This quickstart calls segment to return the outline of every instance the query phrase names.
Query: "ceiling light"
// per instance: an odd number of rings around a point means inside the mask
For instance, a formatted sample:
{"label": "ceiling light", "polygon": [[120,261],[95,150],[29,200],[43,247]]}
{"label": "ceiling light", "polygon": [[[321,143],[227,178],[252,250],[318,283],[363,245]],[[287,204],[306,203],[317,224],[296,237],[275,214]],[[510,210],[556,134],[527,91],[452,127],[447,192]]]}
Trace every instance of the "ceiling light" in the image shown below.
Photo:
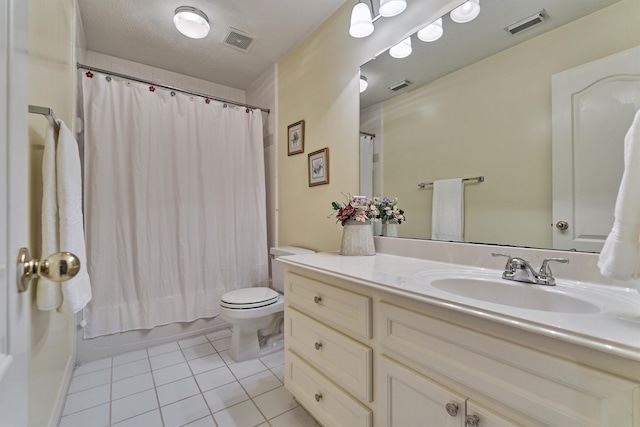
{"label": "ceiling light", "polygon": [[408,37],[402,41],[389,49],[389,53],[392,57],[400,59],[409,56],[412,52],[411,42],[411,38]]}
{"label": "ceiling light", "polygon": [[437,40],[442,37],[443,33],[442,18],[440,18],[418,31],[417,36],[421,41],[428,42],[433,42]]}
{"label": "ceiling light", "polygon": [[465,23],[469,22],[477,17],[480,13],[480,9],[479,0],[468,0],[460,6],[455,9],[451,11],[450,16],[453,21],[457,23]]}
{"label": "ceiling light", "polygon": [[374,28],[371,13],[368,6],[364,3],[359,2],[353,8],[351,16],[351,22],[349,30],[349,34],[353,37],[358,38],[366,37],[374,32]]}
{"label": "ceiling light", "polygon": [[361,75],[360,78],[360,93],[364,92],[367,88],[368,86],[368,82],[366,77]]}
{"label": "ceiling light", "polygon": [[188,37],[195,39],[200,39],[205,37],[209,34],[210,27],[208,18],[205,13],[200,10],[193,7],[185,6],[176,8],[173,20],[178,31]]}
{"label": "ceiling light", "polygon": [[399,14],[405,10],[407,6],[406,0],[381,0],[379,10],[380,15],[384,17],[391,17],[395,16]]}

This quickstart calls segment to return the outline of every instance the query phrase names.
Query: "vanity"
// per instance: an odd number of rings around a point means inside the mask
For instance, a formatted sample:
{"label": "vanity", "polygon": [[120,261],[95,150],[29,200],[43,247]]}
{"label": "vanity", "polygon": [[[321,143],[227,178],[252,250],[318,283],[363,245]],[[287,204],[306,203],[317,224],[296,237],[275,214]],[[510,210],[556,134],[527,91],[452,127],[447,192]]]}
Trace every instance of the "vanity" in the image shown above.
{"label": "vanity", "polygon": [[[328,252],[280,258],[285,264],[285,386],[321,424],[329,426],[511,426],[515,425],[600,426],[640,426],[640,295],[635,290],[594,278],[597,255],[592,254],[396,239],[376,238],[377,255],[366,257],[346,257]],[[501,279],[503,261],[491,257],[491,252],[505,252],[528,260],[537,268],[544,257],[570,257],[569,265],[555,266],[557,286],[527,284]]]}

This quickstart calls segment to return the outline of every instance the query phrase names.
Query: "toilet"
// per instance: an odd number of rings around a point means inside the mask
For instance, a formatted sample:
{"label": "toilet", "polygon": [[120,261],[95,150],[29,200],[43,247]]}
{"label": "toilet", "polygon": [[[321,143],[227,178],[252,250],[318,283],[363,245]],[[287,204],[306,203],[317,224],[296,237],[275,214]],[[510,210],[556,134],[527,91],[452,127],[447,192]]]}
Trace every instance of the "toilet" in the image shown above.
{"label": "toilet", "polygon": [[284,340],[283,329],[284,299],[284,266],[280,263],[274,262],[279,256],[313,253],[314,251],[302,248],[287,246],[270,248],[270,253],[273,289],[266,287],[255,287],[239,289],[226,293],[221,297],[220,306],[220,317],[232,325],[232,333],[229,353],[232,359],[237,362],[257,358],[279,350],[283,347]]}

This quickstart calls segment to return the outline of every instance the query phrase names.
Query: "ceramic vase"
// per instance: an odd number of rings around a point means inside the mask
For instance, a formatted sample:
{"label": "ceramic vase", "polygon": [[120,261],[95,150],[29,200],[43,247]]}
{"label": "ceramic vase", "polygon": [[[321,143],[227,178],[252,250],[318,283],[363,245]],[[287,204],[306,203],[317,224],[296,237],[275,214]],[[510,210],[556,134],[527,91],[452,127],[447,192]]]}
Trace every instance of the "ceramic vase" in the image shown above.
{"label": "ceramic vase", "polygon": [[352,256],[375,255],[375,249],[373,235],[373,227],[370,221],[362,222],[361,221],[349,220],[343,227],[343,233],[340,253],[341,255]]}
{"label": "ceramic vase", "polygon": [[382,236],[391,237],[398,237],[398,222],[394,220],[383,220],[382,223]]}

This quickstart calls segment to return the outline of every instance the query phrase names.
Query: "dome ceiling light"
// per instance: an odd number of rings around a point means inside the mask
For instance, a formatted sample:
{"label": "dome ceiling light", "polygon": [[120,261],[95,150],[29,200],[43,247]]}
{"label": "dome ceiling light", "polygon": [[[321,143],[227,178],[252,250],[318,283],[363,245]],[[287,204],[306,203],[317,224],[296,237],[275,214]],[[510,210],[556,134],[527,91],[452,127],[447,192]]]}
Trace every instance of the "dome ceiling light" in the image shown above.
{"label": "dome ceiling light", "polygon": [[176,9],[173,21],[179,32],[188,37],[195,39],[200,39],[206,37],[210,30],[209,20],[206,14],[200,10],[196,8],[188,6],[181,6]]}

